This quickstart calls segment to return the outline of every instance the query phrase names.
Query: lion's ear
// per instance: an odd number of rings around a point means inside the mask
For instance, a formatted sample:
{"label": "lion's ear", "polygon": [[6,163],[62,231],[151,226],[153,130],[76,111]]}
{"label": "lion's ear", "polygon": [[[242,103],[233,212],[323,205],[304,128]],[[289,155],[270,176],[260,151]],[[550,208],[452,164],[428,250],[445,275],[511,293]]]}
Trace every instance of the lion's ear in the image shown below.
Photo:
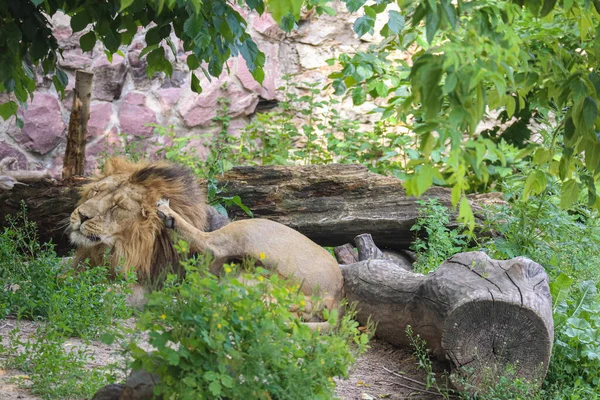
{"label": "lion's ear", "polygon": [[106,160],[103,173],[105,177],[116,174],[125,173],[131,173],[141,168],[146,164],[142,165],[138,163],[133,163],[122,157],[113,157]]}

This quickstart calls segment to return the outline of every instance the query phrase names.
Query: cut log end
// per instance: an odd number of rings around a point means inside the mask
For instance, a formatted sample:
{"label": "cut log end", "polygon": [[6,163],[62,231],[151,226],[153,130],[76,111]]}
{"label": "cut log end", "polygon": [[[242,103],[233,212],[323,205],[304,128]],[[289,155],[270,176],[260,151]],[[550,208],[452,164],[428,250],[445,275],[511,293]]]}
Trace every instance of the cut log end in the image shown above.
{"label": "cut log end", "polygon": [[525,378],[533,382],[545,376],[552,349],[552,339],[546,323],[535,311],[522,307],[519,303],[492,300],[484,301],[480,299],[464,303],[453,310],[446,319],[442,338],[442,346],[461,375],[466,375],[471,384],[478,385],[492,373],[494,377],[502,375],[508,367],[514,368],[517,375]]}

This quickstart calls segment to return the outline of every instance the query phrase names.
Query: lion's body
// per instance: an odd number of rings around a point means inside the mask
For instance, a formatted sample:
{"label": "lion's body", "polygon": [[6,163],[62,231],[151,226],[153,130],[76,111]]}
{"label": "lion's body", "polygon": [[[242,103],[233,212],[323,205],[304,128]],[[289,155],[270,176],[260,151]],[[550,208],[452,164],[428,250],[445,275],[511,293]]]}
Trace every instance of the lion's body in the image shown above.
{"label": "lion's body", "polygon": [[175,211],[170,208],[168,202],[162,201],[158,207],[159,213],[166,222],[167,226],[173,227],[190,246],[190,251],[211,253],[215,259],[211,267],[212,273],[219,274],[224,262],[249,257],[259,260],[268,269],[276,272],[282,277],[292,279],[299,283],[303,293],[309,296],[316,295],[322,297],[327,308],[332,309],[338,306],[343,297],[343,279],[339,265],[330,253],[300,233],[282,224],[264,219],[252,219],[233,222],[213,232],[201,232],[182,219]]}
{"label": "lion's body", "polygon": [[179,257],[173,247],[169,233],[156,213],[156,201],[167,195],[171,200],[174,208],[194,227],[203,231],[209,229],[209,213],[204,194],[192,175],[185,168],[165,163],[131,163],[119,158],[115,158],[107,161],[103,175],[96,178],[83,188],[81,200],[70,219],[70,232],[71,240],[77,247],[75,255],[75,264],[89,258],[90,265],[101,265],[106,254],[112,267],[121,266],[125,269],[133,269],[141,280],[161,277],[168,271],[179,272]]}

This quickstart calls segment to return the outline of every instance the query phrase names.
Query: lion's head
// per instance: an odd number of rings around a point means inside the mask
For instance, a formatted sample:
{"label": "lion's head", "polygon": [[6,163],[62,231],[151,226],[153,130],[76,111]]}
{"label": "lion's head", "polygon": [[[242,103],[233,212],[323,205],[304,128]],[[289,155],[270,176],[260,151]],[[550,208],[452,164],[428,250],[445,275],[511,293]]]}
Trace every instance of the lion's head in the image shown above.
{"label": "lion's head", "polygon": [[164,197],[170,200],[171,207],[190,223],[201,230],[208,230],[211,213],[204,194],[193,175],[186,168],[165,162],[149,163],[132,163],[120,158],[112,158],[106,162],[103,174],[95,178],[82,188],[81,199],[77,207],[71,215],[69,228],[71,242],[76,245],[75,264],[89,258],[90,265],[100,265],[107,254],[112,267],[122,266],[124,270],[134,269],[141,281],[164,276],[165,271],[181,272],[179,268],[178,255],[174,249],[168,232],[156,212],[156,204],[159,199]]}

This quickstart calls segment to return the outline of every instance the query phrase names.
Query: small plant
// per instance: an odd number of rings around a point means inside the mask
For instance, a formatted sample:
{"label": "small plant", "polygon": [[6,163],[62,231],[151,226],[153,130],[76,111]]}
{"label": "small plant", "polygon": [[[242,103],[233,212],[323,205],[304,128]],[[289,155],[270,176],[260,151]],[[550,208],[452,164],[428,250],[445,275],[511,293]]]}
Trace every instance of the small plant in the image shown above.
{"label": "small plant", "polygon": [[446,381],[443,385],[440,384],[433,369],[431,360],[426,347],[427,344],[425,340],[421,338],[418,334],[414,334],[412,327],[413,326],[407,325],[405,329],[406,334],[410,341],[410,344],[414,351],[414,355],[417,357],[418,363],[418,368],[424,370],[426,374],[426,379],[425,388],[428,390],[432,388],[436,390],[444,399],[449,399],[447,376],[443,375]]}
{"label": "small plant", "polygon": [[[415,272],[426,274],[434,270],[445,260],[449,257],[465,249],[466,243],[464,236],[455,229],[449,229],[450,215],[448,209],[435,198],[425,200],[418,200],[419,210],[419,216],[415,224],[411,229],[417,233],[416,237],[411,247],[417,254],[417,259],[413,266]],[[417,235],[425,234],[425,239]]]}
{"label": "small plant", "polygon": [[[355,359],[350,343],[358,344],[358,352],[365,349],[368,337],[358,331],[358,324],[351,320],[354,313],[351,309],[340,321],[336,311],[324,314],[328,318],[330,333],[314,331],[291,315],[289,309],[293,306],[302,307],[306,297],[298,293],[298,286],[292,287],[288,283],[260,268],[239,275],[235,266],[224,265],[224,274],[220,279],[207,272],[208,258],[186,260],[186,279],[179,284],[172,280],[162,292],[151,295],[145,312],[141,317],[138,329],[149,331],[150,344],[156,349],[149,353],[132,343],[134,368],[140,367],[159,374],[162,384],[154,390],[166,398],[259,399],[330,399],[334,388],[333,376],[346,376],[348,367]],[[252,267],[244,262],[244,270]]]}
{"label": "small plant", "polygon": [[49,325],[39,325],[34,336],[28,339],[22,339],[22,333],[18,327],[11,330],[7,347],[0,347],[0,356],[6,360],[1,367],[16,369],[26,374],[26,378],[18,378],[17,383],[30,389],[33,394],[49,400],[56,399],[71,399],[90,398],[99,388],[116,380],[115,371],[115,366],[88,368],[88,363],[94,359],[85,345],[65,347],[65,339],[61,332],[54,331]]}

